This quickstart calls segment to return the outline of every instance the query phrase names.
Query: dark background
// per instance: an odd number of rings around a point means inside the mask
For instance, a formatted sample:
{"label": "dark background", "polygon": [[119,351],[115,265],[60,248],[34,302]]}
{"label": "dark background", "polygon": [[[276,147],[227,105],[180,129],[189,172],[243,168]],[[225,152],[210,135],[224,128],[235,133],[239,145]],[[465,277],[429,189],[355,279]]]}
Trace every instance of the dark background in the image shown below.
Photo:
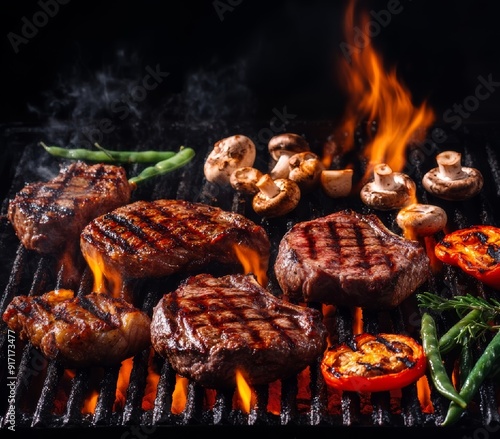
{"label": "dark background", "polygon": [[[83,105],[86,99],[97,112],[99,106],[109,106],[112,95],[106,97],[106,89],[119,93],[142,79],[147,65],[169,72],[168,78],[140,104],[141,110],[157,108],[193,86],[193,73],[212,72],[211,81],[205,88],[217,88],[217,93],[206,96],[206,100],[220,99],[226,103],[241,104],[232,115],[269,119],[273,108],[286,108],[301,118],[334,119],[341,115],[347,98],[335,76],[336,64],[342,55],[339,45],[343,39],[342,26],[346,1],[275,1],[271,2],[243,0],[199,1],[192,0],[171,2],[150,0],[132,1],[111,0],[103,2],[72,0],[60,6],[58,12],[25,44],[20,44],[17,55],[7,37],[12,32],[22,36],[23,17],[31,21],[41,8],[40,1],[1,2],[2,41],[1,122],[40,123],[51,115],[63,120],[69,106],[80,104],[80,110],[92,117],[91,111]],[[402,11],[372,39],[372,43],[379,49],[388,65],[395,65],[417,102],[427,98],[440,117],[444,111],[474,94],[480,76],[500,81],[500,26],[491,1],[465,0],[460,1],[400,0]],[[470,120],[497,120],[500,91],[495,91],[470,116]],[[389,1],[363,1],[367,10],[387,9]],[[196,89],[191,89],[191,99],[195,99]]]}

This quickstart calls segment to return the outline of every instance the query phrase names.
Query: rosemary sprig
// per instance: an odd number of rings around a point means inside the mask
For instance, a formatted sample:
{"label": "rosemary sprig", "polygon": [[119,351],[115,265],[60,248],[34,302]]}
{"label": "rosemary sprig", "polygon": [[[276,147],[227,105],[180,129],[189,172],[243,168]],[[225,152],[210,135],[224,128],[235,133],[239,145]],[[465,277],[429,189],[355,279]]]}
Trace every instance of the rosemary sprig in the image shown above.
{"label": "rosemary sprig", "polygon": [[492,298],[488,300],[468,294],[460,296],[455,296],[451,298],[444,298],[436,294],[429,292],[424,292],[416,295],[420,307],[431,309],[437,311],[444,311],[455,310],[462,321],[457,327],[461,330],[456,332],[458,340],[455,340],[461,343],[466,335],[476,338],[482,336],[487,331],[496,330],[500,330],[500,324],[494,324],[495,320],[500,316],[500,302]]}

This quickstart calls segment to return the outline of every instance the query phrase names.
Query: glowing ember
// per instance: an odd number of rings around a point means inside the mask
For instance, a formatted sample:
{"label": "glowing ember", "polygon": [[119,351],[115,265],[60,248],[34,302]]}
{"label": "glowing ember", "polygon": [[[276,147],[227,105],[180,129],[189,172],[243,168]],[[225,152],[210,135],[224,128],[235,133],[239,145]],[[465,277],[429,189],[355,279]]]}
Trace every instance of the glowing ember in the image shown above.
{"label": "glowing ember", "polygon": [[371,124],[377,122],[376,134],[368,130],[368,139],[364,153],[369,161],[365,176],[365,180],[371,176],[374,164],[386,163],[396,172],[402,171],[405,163],[405,150],[408,144],[423,140],[427,128],[434,120],[434,112],[424,103],[418,108],[413,105],[411,94],[399,80],[394,68],[386,72],[381,58],[369,42],[361,47],[356,42],[355,28],[368,29],[370,16],[365,11],[361,14],[360,23],[356,23],[356,0],[351,0],[348,5],[344,22],[346,43],[352,48],[350,56],[342,59],[339,69],[342,82],[350,99],[340,129],[339,140],[346,142],[341,146],[346,151],[354,146],[354,133],[360,122],[367,121],[369,129]]}
{"label": "glowing ember", "polygon": [[152,359],[154,355],[154,351],[155,350],[151,349],[150,354],[148,365],[148,374],[146,380],[146,386],[142,402],[142,410],[151,410],[154,408],[154,404],[156,396],[158,384],[160,377],[159,373],[154,369]]}
{"label": "glowing ember", "polygon": [[85,400],[83,404],[82,411],[81,409],[82,414],[93,414],[95,411],[99,395],[98,391],[94,389],[90,390],[90,394]]}
{"label": "glowing ember", "polygon": [[244,413],[250,413],[251,408],[253,404],[253,400],[254,398],[253,393],[251,389],[243,375],[243,374],[240,370],[236,370],[236,381],[237,389],[239,397],[240,407]]}
{"label": "glowing ember", "polygon": [[241,263],[245,274],[249,274],[251,273],[255,275],[259,284],[265,286],[267,282],[267,268],[262,265],[261,259],[258,253],[254,250],[250,248],[243,245],[235,245],[234,250],[237,256]]}
{"label": "glowing ember", "polygon": [[353,333],[354,335],[363,333],[363,311],[361,307],[355,307],[353,311]]}
{"label": "glowing ember", "polygon": [[130,381],[130,377],[133,365],[133,358],[129,358],[123,361],[122,361],[117,381],[117,385],[114,405],[113,407],[113,411],[118,411],[122,409],[125,405],[127,391]]}
{"label": "glowing ember", "polygon": [[180,376],[176,374],[176,381],[174,390],[172,394],[172,401],[171,412],[174,414],[181,414],[185,408],[187,400],[188,388],[188,379]]}

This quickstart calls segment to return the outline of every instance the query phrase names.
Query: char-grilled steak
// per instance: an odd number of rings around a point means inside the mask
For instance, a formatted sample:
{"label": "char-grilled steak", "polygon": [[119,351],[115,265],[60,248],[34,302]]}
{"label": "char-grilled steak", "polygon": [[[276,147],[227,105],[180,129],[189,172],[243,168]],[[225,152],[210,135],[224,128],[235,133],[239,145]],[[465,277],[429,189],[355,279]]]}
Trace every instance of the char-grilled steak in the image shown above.
{"label": "char-grilled steak", "polygon": [[289,303],[276,297],[259,285],[252,275],[234,274],[216,278],[205,273],[188,278],[176,291],[164,295],[153,311],[151,333],[153,347],[161,355],[169,360],[173,368],[180,374],[209,388],[230,387],[235,385],[235,374],[238,369],[250,384],[263,384],[298,373],[322,355],[326,346],[326,328],[323,323],[321,313],[315,309]]}
{"label": "char-grilled steak", "polygon": [[117,273],[125,278],[161,277],[182,271],[188,272],[201,269],[214,262],[229,266],[239,266],[240,262],[234,249],[236,245],[244,246],[257,253],[263,272],[267,270],[270,251],[270,242],[265,230],[240,214],[225,211],[217,207],[181,200],[162,199],[153,201],[137,201],[96,218],[85,227],[81,235],[81,249],[85,259],[100,259],[107,273]]}
{"label": "char-grilled steak", "polygon": [[430,272],[429,260],[424,249],[418,242],[403,238],[387,229],[380,219],[373,214],[363,215],[350,210],[345,210],[327,216],[296,224],[284,235],[280,244],[274,268],[276,276],[283,293],[294,301],[317,302],[349,307],[354,306],[370,309],[388,309],[396,307],[428,279]]}
{"label": "char-grilled steak", "polygon": [[72,290],[60,289],[46,293],[41,296],[15,296],[3,314],[3,319],[10,329],[18,333],[21,339],[28,340],[48,358],[57,360],[68,367],[81,367],[116,364],[150,346],[150,319],[148,315],[121,299],[98,293],[93,293],[80,297],[75,297]]}
{"label": "char-grilled steak", "polygon": [[44,254],[58,254],[67,248],[67,244],[78,246],[80,232],[91,219],[130,201],[131,189],[126,176],[125,170],[121,167],[102,164],[89,165],[79,161],[61,169],[60,173],[50,181],[29,183],[17,193],[14,199],[10,201],[8,209],[8,219],[12,224],[19,239],[27,249],[37,251]]}

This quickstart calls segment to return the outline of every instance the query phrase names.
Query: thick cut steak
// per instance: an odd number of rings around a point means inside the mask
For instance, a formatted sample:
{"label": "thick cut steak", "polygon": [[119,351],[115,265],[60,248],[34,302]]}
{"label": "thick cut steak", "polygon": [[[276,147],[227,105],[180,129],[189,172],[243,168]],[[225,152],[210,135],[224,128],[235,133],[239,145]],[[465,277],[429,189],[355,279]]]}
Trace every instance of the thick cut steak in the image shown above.
{"label": "thick cut steak", "polygon": [[279,284],[284,294],[295,301],[318,302],[350,307],[354,306],[372,309],[389,309],[397,306],[427,280],[430,274],[429,260],[424,249],[418,242],[403,238],[387,229],[380,219],[373,214],[363,215],[350,210],[346,210],[294,225],[283,237],[280,243],[274,269]]}
{"label": "thick cut steak", "polygon": [[85,227],[81,235],[81,250],[86,260],[94,259],[100,261],[106,272],[117,273],[125,278],[161,277],[182,271],[198,270],[214,262],[236,266],[240,264],[235,248],[237,245],[246,247],[257,254],[263,271],[267,270],[270,251],[270,242],[265,230],[240,214],[225,211],[217,207],[180,200],[161,199],[153,201],[137,201],[96,218]]}
{"label": "thick cut steak", "polygon": [[235,386],[235,372],[239,370],[250,384],[263,384],[298,373],[321,356],[326,346],[326,328],[323,323],[321,313],[315,309],[289,303],[276,297],[259,285],[252,275],[227,275],[219,278],[206,274],[189,277],[177,290],[163,296],[153,311],[151,331],[152,345],[158,353],[169,360],[172,366],[179,374],[210,388]]}
{"label": "thick cut steak", "polygon": [[58,254],[67,249],[68,245],[78,248],[79,236],[83,228],[92,219],[130,201],[131,188],[126,177],[126,172],[122,167],[102,164],[88,165],[79,161],[61,169],[60,173],[50,181],[29,183],[10,201],[8,209],[8,218],[21,242],[27,249],[37,251],[44,254]]}
{"label": "thick cut steak", "polygon": [[138,353],[150,346],[150,319],[148,315],[121,299],[98,293],[93,293],[76,298],[72,290],[58,289],[39,296],[15,296],[3,314],[3,319],[12,330],[19,334],[21,339],[28,340],[48,358],[57,360],[68,367],[82,367],[118,364],[125,359]]}

